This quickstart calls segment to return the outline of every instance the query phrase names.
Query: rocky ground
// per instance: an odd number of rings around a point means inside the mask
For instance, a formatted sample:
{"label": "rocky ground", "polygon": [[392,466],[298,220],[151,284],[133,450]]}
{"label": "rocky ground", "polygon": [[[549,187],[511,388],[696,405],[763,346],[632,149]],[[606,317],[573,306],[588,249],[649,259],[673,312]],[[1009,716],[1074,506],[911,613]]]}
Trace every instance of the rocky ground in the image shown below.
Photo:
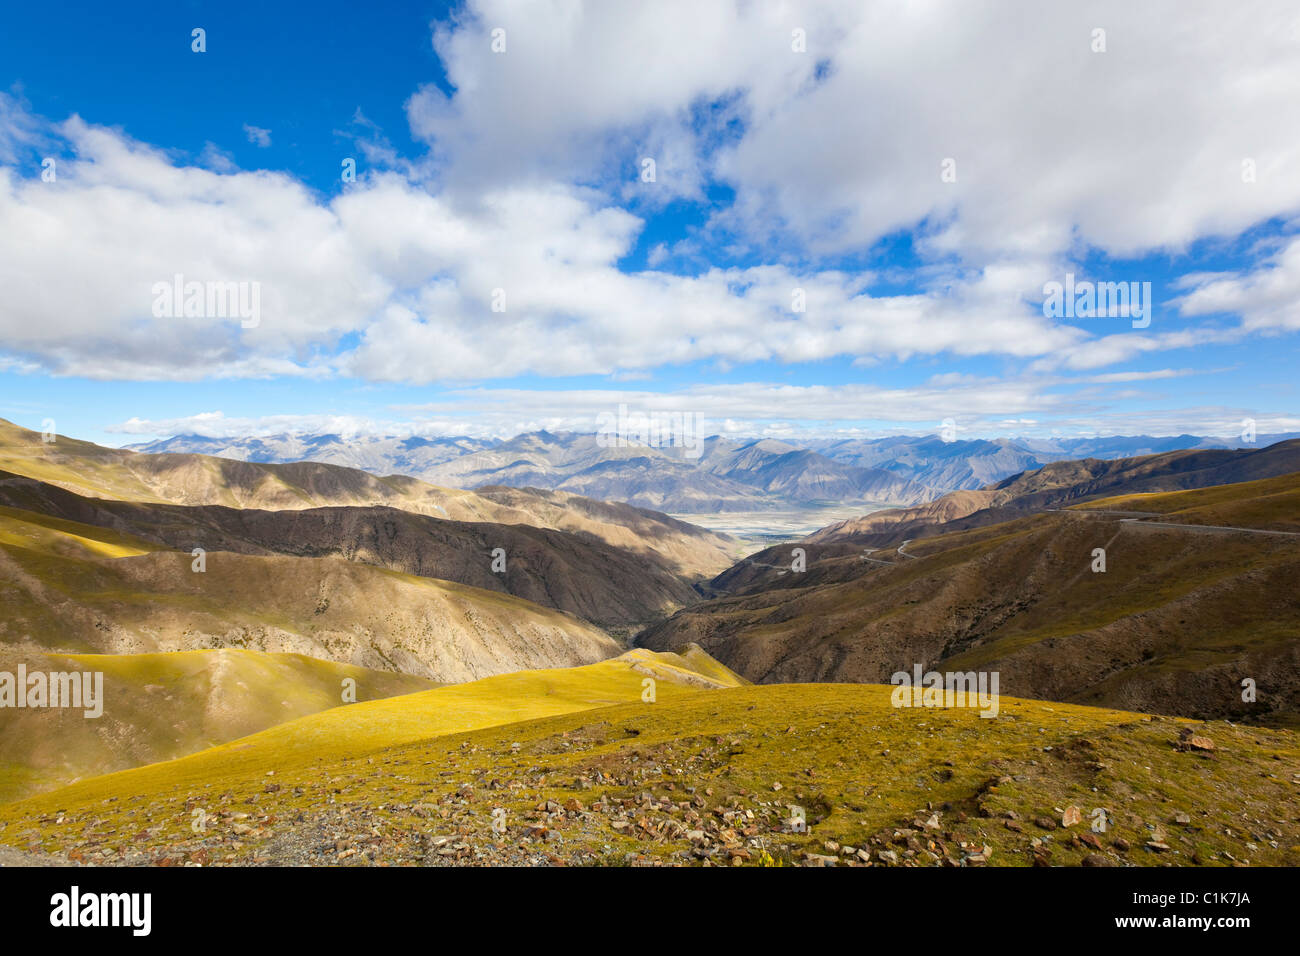
{"label": "rocky ground", "polygon": [[[1006,739],[991,758],[973,751],[963,720],[935,719],[953,712],[825,718],[808,709],[781,730],[756,715],[754,727],[712,736],[666,734],[647,720],[602,720],[576,715],[536,722],[522,745],[500,727],[310,769],[294,770],[166,797],[126,794],[25,820],[6,820],[0,840],[31,852],[63,852],[71,862],[95,865],[254,866],[723,866],[1250,865],[1300,864],[1300,769],[1292,733],[1262,737],[1257,729],[1150,718],[1080,728],[1075,715],[1030,705],[1001,732]],[[919,735],[891,752],[890,721]],[[852,732],[864,747],[886,747],[868,753],[844,747]],[[738,691],[761,700],[770,688]],[[1108,808],[1100,829],[1094,807]],[[698,728],[707,710],[687,721]]]}
{"label": "rocky ground", "polygon": [[31,853],[18,850],[8,847],[0,846],[0,868],[7,867],[25,867],[38,866],[43,867],[74,866],[80,865],[60,855],[40,852]]}

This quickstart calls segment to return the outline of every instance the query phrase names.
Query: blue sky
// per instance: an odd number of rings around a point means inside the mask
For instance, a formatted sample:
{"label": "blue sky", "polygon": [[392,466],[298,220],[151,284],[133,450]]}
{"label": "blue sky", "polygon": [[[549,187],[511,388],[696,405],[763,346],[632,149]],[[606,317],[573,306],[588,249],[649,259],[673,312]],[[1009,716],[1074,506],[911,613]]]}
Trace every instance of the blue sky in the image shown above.
{"label": "blue sky", "polygon": [[[1214,5],[1181,5],[1182,43],[1167,43],[1168,5],[1095,4],[1088,12],[956,5],[515,4],[488,0],[471,4],[133,4],[129,14],[88,4],[13,8],[0,39],[0,330],[0,417],[114,445],[185,431],[226,434],[308,431],[507,435],[536,428],[585,429],[618,405],[695,413],[720,431],[756,435],[930,433],[952,418],[964,437],[1024,434],[1234,434],[1247,417],[1264,433],[1300,430],[1293,374],[1300,321],[1300,140],[1297,12],[1284,3],[1254,3],[1251,16],[1223,18]],[[1151,284],[1151,324],[1137,329],[1122,315],[1060,320],[1042,311],[1045,283],[1078,280]],[[257,321],[224,314],[158,315],[154,285],[180,274],[188,284],[257,286]],[[205,30],[206,51],[192,50],[192,29]]]}

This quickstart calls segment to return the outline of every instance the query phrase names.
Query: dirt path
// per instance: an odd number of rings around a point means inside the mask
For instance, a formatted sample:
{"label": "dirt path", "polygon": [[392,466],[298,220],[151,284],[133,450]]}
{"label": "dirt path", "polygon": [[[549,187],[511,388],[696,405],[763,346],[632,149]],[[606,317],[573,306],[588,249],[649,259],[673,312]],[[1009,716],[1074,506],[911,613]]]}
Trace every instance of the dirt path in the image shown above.
{"label": "dirt path", "polygon": [[1139,527],[1162,528],[1173,528],[1191,532],[1212,533],[1244,533],[1273,536],[1294,537],[1300,537],[1300,533],[1262,529],[1257,529],[1227,526],[1196,525],[1181,523],[1151,521],[1136,518],[1121,519],[1121,525]]}

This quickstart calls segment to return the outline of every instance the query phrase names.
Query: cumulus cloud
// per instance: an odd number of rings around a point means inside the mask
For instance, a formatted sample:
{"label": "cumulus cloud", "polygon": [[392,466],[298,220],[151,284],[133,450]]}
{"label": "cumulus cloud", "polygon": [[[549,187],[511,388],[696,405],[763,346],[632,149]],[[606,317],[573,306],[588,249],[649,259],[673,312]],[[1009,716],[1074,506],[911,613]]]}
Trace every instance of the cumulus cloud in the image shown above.
{"label": "cumulus cloud", "polygon": [[[364,156],[389,171],[369,173],[334,197],[323,199],[286,174],[242,171],[215,145],[194,165],[76,117],[52,125],[0,94],[0,278],[8,295],[0,321],[6,363],[107,380],[341,374],[377,382],[448,383],[526,374],[627,376],[682,363],[810,362],[847,355],[862,365],[940,355],[1009,357],[1037,371],[1097,369],[1155,353],[1295,326],[1300,254],[1294,244],[1257,269],[1196,279],[1175,304],[1187,318],[1225,313],[1242,319],[1141,333],[1058,323],[1040,310],[1042,284],[1091,247],[1116,255],[1180,248],[1202,235],[1230,235],[1300,208],[1300,179],[1286,172],[1300,160],[1300,75],[1294,68],[1300,13],[1291,3],[1258,1],[1227,16],[1219,4],[1101,2],[1080,10],[1054,4],[792,3],[527,4],[480,0],[432,34],[449,85],[413,91],[406,115],[431,152],[423,166],[404,160],[360,112],[354,122]],[[225,317],[156,317],[151,288],[176,276],[202,283],[258,283],[262,317],[252,328]],[[623,271],[650,214],[674,199],[697,200],[710,182],[735,190],[700,235],[651,249],[646,271]],[[904,295],[873,292],[878,276],[837,264],[900,229],[912,231],[920,260]],[[42,141],[61,153],[57,182],[46,182],[18,165]],[[1013,394],[999,394],[1001,416],[1025,413]],[[688,276],[664,268],[677,255],[700,266]],[[645,157],[657,160],[654,184],[637,176]],[[249,141],[268,146],[270,131],[247,125]],[[1095,27],[1106,30],[1106,52],[1093,52]],[[943,160],[955,160],[955,182],[941,179]],[[504,30],[504,51],[493,52],[493,30]]]}
{"label": "cumulus cloud", "polygon": [[[336,217],[291,177],[270,173],[228,173],[173,164],[164,153],[74,117],[54,128],[74,157],[60,163],[57,182],[20,177],[14,169],[0,166],[0,278],[6,291],[3,326],[5,351],[37,362],[52,372],[98,378],[177,378],[290,374],[311,368],[310,349],[331,343],[384,301],[388,291],[379,278],[361,268]],[[259,283],[262,320],[257,328],[241,329],[239,318],[154,316],[154,286],[180,275],[186,282]]]}
{"label": "cumulus cloud", "polygon": [[[1226,10],[1219,3],[1108,0],[1083,7],[1021,0],[1005,3],[794,3],[518,4],[505,0],[477,0],[463,19],[439,29],[434,40],[454,93],[426,87],[407,104],[413,129],[438,150],[450,182],[478,186],[551,178],[596,183],[625,194],[638,158],[660,149],[674,158],[660,188],[691,194],[702,175],[716,176],[737,189],[737,201],[719,219],[754,241],[778,231],[822,252],[856,249],[898,229],[926,225],[930,247],[972,258],[1097,246],[1118,255],[1183,246],[1202,235],[1233,235],[1268,216],[1300,207],[1300,179],[1289,173],[1300,159],[1300,73],[1295,70],[1300,9],[1285,0],[1257,0]],[[492,30],[505,30],[506,51],[492,52]],[[941,163],[953,159],[956,181],[943,181]],[[735,120],[743,131],[728,138],[718,124]],[[806,35],[805,52],[796,52],[795,29]]]}
{"label": "cumulus cloud", "polygon": [[[226,172],[174,164],[164,153],[74,117],[56,128],[74,157],[63,164],[57,182],[43,182],[0,167],[0,217],[11,227],[0,236],[0,276],[11,291],[4,319],[6,350],[58,373],[98,378],[176,378],[344,373],[372,380],[428,383],[518,374],[599,374],[701,360],[800,362],[839,355],[998,354],[1033,356],[1074,343],[1081,334],[1019,306],[1032,289],[1033,272],[991,268],[953,289],[913,295],[872,297],[860,275],[773,265],[711,270],[694,277],[655,271],[628,274],[617,267],[643,225],[640,218],[582,189],[549,183],[487,192],[471,203],[428,192],[395,173],[379,174],[325,203],[285,174]],[[155,317],[153,287],[178,275],[186,281],[258,283],[262,317],[255,329],[216,316]]]}

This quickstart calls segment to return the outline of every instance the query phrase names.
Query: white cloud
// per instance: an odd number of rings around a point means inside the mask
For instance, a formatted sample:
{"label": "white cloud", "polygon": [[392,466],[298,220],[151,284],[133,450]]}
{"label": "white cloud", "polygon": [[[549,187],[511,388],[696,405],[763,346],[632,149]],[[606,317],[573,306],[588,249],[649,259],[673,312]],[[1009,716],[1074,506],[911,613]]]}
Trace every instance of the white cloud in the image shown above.
{"label": "white cloud", "polygon": [[244,123],[243,128],[244,132],[249,142],[261,148],[266,148],[271,146],[271,130]]}
{"label": "white cloud", "polygon": [[[1238,231],[1300,208],[1300,147],[1299,8],[1260,1],[1230,15],[1207,3],[1092,3],[1086,11],[1053,4],[665,3],[533,4],[480,0],[434,39],[454,92],[423,87],[406,104],[413,131],[431,145],[432,164],[405,162],[360,112],[354,121],[366,160],[389,165],[324,202],[286,174],[240,171],[214,146],[195,168],[76,117],[52,127],[0,94],[0,279],[7,293],[0,324],[7,361],[99,379],[344,374],[378,382],[461,382],[518,375],[632,374],[683,363],[807,362],[848,355],[864,368],[891,358],[993,355],[1028,361],[1034,370],[1101,368],[1160,351],[1230,340],[1252,330],[1294,329],[1300,254],[1293,245],[1262,269],[1204,279],[1176,304],[1186,316],[1239,311],[1246,324],[1125,332],[1057,324],[1038,311],[1044,277],[1056,277],[1089,245],[1120,255]],[[652,249],[650,271],[628,274],[617,266],[638,240],[644,213],[675,197],[695,197],[714,175],[735,186],[737,201],[703,234]],[[262,322],[254,329],[222,319],[155,319],[150,288],[179,274],[196,281],[260,282]],[[871,296],[872,275],[817,267],[816,252],[857,252],[887,232],[920,227],[921,292]],[[776,250],[743,269],[706,265],[692,277],[657,271],[669,255],[695,258],[724,239],[734,250],[761,249],[776,233],[813,251],[813,259]],[[66,150],[55,184],[12,166],[41,137]],[[638,182],[637,160],[656,157],[657,183]],[[1106,27],[1108,52],[1089,51],[1092,27]],[[940,182],[939,162],[956,159],[957,183]],[[507,52],[491,52],[490,30],[506,29]],[[808,53],[791,51],[793,28],[807,30]],[[1241,159],[1255,160],[1256,182],[1242,182]],[[250,141],[269,145],[270,131],[247,125]],[[791,311],[794,290],[806,292],[806,312]],[[491,310],[495,290],[504,291],[506,311]]]}
{"label": "white cloud", "polygon": [[198,164],[202,167],[218,173],[232,173],[238,171],[238,165],[231,154],[214,143],[210,141],[205,144],[198,157]]}
{"label": "white cloud", "polygon": [[[324,205],[288,176],[263,172],[224,173],[174,164],[161,152],[75,118],[57,128],[76,157],[62,164],[57,183],[44,183],[0,166],[0,217],[11,227],[0,234],[0,274],[10,292],[3,322],[7,350],[60,373],[96,378],[176,378],[346,373],[377,381],[438,382],[520,374],[602,374],[701,360],[798,362],[840,355],[999,354],[1030,357],[1068,346],[1082,335],[1019,306],[1036,281],[1034,269],[993,267],[942,292],[879,298],[863,292],[863,277],[831,271],[799,272],[777,265],[711,270],[695,278],[658,272],[626,274],[617,267],[641,228],[641,220],[586,191],[551,184],[489,192],[472,202],[431,194],[393,173],[373,176]],[[260,283],[262,319],[255,329],[217,318],[154,318],[152,286],[180,274],[188,281]],[[806,312],[792,312],[794,289],[806,293]],[[338,354],[339,340],[355,332],[357,347]],[[504,290],[505,312],[491,311],[496,289]]]}
{"label": "white cloud", "polygon": [[250,417],[240,416],[228,417],[221,410],[165,419],[144,419],[137,417],[106,428],[106,433],[133,436],[166,437],[185,434],[212,438],[263,437],[282,434],[336,434],[346,438],[361,435],[406,435],[415,434],[409,425],[372,419],[363,416],[284,414]]}
{"label": "white cloud", "polygon": [[1243,272],[1191,276],[1183,285],[1191,290],[1177,302],[1183,314],[1195,316],[1219,313],[1241,316],[1241,328],[1250,331],[1300,331],[1300,238],[1292,238],[1282,249],[1255,268]]}
{"label": "white cloud", "polygon": [[[454,28],[439,29],[435,43],[455,92],[425,88],[407,104],[413,129],[435,146],[450,184],[475,188],[548,179],[599,183],[613,195],[627,195],[637,158],[659,149],[674,158],[659,186],[688,196],[710,172],[735,185],[738,205],[721,219],[751,239],[779,230],[823,251],[857,249],[896,229],[931,223],[930,247],[982,261],[993,255],[1062,253],[1089,243],[1119,255],[1182,246],[1203,235],[1233,235],[1265,218],[1300,208],[1300,119],[1293,106],[1300,98],[1300,9],[1286,0],[1257,0],[1226,9],[1215,2],[1105,0],[1084,7],[1019,0],[1002,4],[902,3],[606,3],[586,5],[478,0]],[[719,125],[733,116],[744,122],[743,136],[728,142]],[[492,53],[490,30],[507,30],[507,52]],[[791,51],[793,27],[807,30],[807,53]],[[957,182],[941,182],[940,162],[955,159]],[[1094,53],[1092,30],[1106,30],[1106,52]],[[1243,182],[1243,160],[1254,162],[1255,182]],[[726,103],[722,118],[700,107]]]}
{"label": "white cloud", "polygon": [[1072,399],[1048,393],[1041,383],[980,380],[960,385],[930,384],[914,388],[887,388],[873,385],[797,386],[763,383],[693,386],[669,392],[606,389],[538,390],[508,388],[470,388],[449,391],[435,402],[393,407],[394,417],[386,420],[342,415],[272,415],[255,418],[226,416],[218,411],[156,421],[134,418],[106,430],[129,435],[197,434],[212,437],[264,436],[284,433],[504,437],[535,430],[594,432],[602,415],[616,414],[621,404],[636,412],[689,413],[699,418],[705,431],[759,434],[773,426],[795,423],[835,427],[834,423],[907,422],[918,432],[933,430],[946,417],[971,422],[1023,413],[1075,409]]}
{"label": "white cloud", "polygon": [[30,111],[26,102],[0,91],[0,163],[11,165],[20,163],[20,157],[32,149],[49,150],[53,144],[53,138],[43,129],[43,125]]}
{"label": "white cloud", "polygon": [[[97,378],[177,378],[293,374],[315,365],[308,351],[356,327],[358,321],[384,301],[388,290],[376,276],[363,270],[335,216],[289,176],[267,173],[220,174],[200,168],[173,165],[162,153],[74,117],[56,129],[76,158],[60,162],[57,182],[22,177],[0,166],[0,280],[7,300],[0,321],[5,349],[55,372]],[[262,322],[256,329],[241,329],[239,319],[154,318],[152,287],[178,274],[198,282],[260,282]]]}

